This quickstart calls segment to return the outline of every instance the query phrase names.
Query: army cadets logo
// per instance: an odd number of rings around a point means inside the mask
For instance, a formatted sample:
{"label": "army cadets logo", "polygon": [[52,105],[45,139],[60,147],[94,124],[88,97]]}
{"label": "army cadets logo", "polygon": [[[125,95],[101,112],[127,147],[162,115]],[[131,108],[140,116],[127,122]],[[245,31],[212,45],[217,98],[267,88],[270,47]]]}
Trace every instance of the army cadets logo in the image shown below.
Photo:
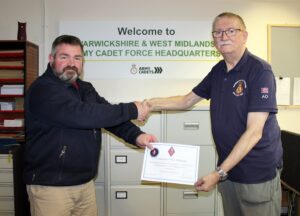
{"label": "army cadets logo", "polygon": [[236,96],[242,96],[244,93],[246,88],[247,88],[245,80],[239,80],[235,82],[233,86],[233,94]]}

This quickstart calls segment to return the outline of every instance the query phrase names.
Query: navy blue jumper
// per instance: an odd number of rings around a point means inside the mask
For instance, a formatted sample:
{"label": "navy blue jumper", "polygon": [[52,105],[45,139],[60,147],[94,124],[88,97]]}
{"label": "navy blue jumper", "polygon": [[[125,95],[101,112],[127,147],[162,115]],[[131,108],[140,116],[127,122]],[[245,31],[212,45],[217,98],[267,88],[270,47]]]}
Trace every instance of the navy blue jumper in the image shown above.
{"label": "navy blue jumper", "polygon": [[104,128],[121,138],[130,143],[135,144],[136,138],[143,132],[129,120],[137,118],[138,112],[134,103],[122,103],[115,105],[109,104],[104,98],[99,95],[90,83],[77,79],[78,90],[72,84],[67,84],[54,75],[52,69],[49,64],[44,74],[37,79],[31,86],[26,94],[25,107],[26,142],[24,146],[24,180],[26,184],[57,186],[67,186],[83,184],[95,178],[98,168],[98,164],[101,146],[101,128]]}

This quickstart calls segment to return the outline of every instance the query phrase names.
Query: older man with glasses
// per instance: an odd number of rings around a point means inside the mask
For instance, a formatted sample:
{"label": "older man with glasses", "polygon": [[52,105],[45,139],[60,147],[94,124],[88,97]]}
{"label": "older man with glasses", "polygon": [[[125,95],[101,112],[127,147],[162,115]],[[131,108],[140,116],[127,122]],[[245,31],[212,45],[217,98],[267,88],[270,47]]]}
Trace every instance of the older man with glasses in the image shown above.
{"label": "older man with glasses", "polygon": [[248,35],[244,21],[238,14],[226,12],[219,15],[214,19],[212,35],[216,49],[220,52],[224,59],[215,65],[207,76],[187,95],[164,98],[153,98],[145,101],[152,111],[174,109],[187,109],[203,99],[210,99],[210,105],[212,132],[218,155],[218,162],[215,170],[199,179],[195,184],[196,189],[200,191],[211,191],[218,183],[218,189],[221,194],[225,216],[279,216],[281,211],[281,196],[280,173],[282,165],[282,148],[280,130],[276,117],[277,110],[276,97],[276,83],[271,67],[267,62],[250,53],[246,47],[246,43]]}

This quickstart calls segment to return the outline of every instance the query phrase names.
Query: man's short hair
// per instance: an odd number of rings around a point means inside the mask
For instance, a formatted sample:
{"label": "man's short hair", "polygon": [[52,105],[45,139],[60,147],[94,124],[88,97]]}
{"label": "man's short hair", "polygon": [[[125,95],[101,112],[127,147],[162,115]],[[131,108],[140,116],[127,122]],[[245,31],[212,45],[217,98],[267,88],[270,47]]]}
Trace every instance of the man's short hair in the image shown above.
{"label": "man's short hair", "polygon": [[239,22],[241,26],[242,30],[246,30],[246,26],[244,21],[241,16],[238,15],[234,13],[230,12],[224,12],[215,17],[215,19],[214,19],[212,27],[214,28],[216,21],[220,18],[226,17],[231,18],[236,18]]}
{"label": "man's short hair", "polygon": [[58,37],[53,41],[52,46],[51,54],[54,56],[55,56],[56,52],[57,45],[58,46],[62,44],[67,44],[76,46],[77,45],[81,47],[82,54],[84,52],[82,43],[81,43],[80,39],[74,36],[70,35],[62,35]]}

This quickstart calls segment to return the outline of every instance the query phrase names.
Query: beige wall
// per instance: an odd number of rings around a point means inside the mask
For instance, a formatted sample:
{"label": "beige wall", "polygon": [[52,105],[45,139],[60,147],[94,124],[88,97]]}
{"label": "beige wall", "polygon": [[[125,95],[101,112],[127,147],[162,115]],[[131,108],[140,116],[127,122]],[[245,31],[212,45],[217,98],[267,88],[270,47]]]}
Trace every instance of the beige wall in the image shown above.
{"label": "beige wall", "polygon": [[[218,14],[224,11],[231,11],[240,14],[245,20],[249,32],[248,45],[249,50],[262,58],[267,60],[267,24],[291,24],[300,25],[300,0],[212,0],[208,1],[190,0],[154,0],[150,1],[142,0],[88,0],[84,1],[78,0],[0,0],[0,40],[12,39],[16,39],[17,33],[17,21],[27,22],[27,39],[39,45],[40,49],[40,71],[42,73],[48,60],[47,59],[51,43],[58,34],[58,25],[61,20],[65,21],[69,20],[78,21],[112,21],[124,20],[129,21],[174,21],[178,20],[183,21],[210,21]],[[186,79],[180,80],[158,80],[125,79],[121,80],[101,80],[95,81],[91,80],[101,94],[111,101],[127,101],[157,96],[167,96],[177,94],[184,94],[190,91],[199,81]],[[293,131],[300,133],[300,124],[294,119],[300,119],[300,108],[280,108],[278,117],[281,128]]]}

